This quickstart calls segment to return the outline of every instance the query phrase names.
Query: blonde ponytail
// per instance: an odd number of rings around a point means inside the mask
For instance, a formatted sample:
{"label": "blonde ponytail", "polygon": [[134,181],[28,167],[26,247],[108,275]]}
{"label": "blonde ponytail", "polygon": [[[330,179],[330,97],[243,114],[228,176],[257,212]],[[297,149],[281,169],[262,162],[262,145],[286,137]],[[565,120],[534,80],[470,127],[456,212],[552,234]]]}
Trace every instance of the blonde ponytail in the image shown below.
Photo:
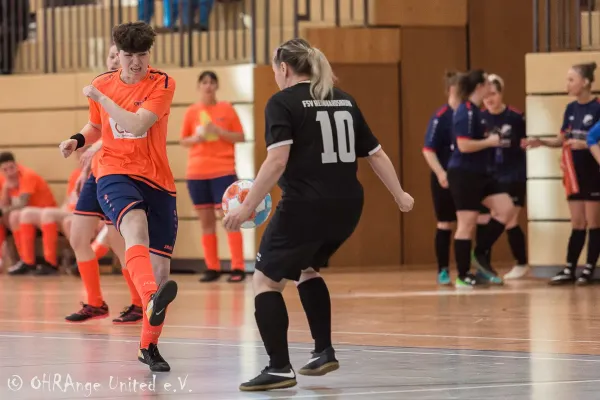
{"label": "blonde ponytail", "polygon": [[317,48],[312,47],[308,52],[310,67],[311,65],[311,75],[310,92],[312,97],[317,100],[324,100],[333,96],[334,79],[335,79],[330,63],[322,52]]}
{"label": "blonde ponytail", "polygon": [[310,78],[310,94],[316,100],[323,100],[333,97],[333,91],[335,79],[331,66],[325,55],[317,48],[313,47],[305,39],[295,38],[284,43],[276,49],[273,60],[274,64],[285,63],[293,70],[295,74]]}

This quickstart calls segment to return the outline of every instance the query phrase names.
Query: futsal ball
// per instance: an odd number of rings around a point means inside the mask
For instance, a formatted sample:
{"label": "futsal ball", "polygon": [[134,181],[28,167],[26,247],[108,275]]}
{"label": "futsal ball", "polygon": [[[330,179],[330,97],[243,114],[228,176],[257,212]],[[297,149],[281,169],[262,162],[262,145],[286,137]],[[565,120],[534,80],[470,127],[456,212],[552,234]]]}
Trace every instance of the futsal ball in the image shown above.
{"label": "futsal ball", "polygon": [[[238,180],[229,186],[224,193],[222,200],[222,209],[225,215],[230,211],[240,206],[248,194],[253,184],[253,180]],[[265,198],[260,202],[248,220],[242,223],[241,228],[247,229],[254,228],[262,224],[267,220],[272,208],[272,202],[271,195],[267,194]]]}

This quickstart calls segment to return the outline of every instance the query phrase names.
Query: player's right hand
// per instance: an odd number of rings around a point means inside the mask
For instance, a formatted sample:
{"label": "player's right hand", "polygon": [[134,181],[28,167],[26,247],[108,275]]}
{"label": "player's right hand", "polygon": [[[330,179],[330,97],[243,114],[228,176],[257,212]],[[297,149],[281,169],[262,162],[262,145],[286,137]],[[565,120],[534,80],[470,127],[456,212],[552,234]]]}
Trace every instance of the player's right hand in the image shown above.
{"label": "player's right hand", "polygon": [[487,139],[489,143],[490,147],[496,147],[500,146],[501,142],[500,135],[497,133],[493,133],[489,135]]}
{"label": "player's right hand", "polygon": [[414,205],[414,200],[412,196],[406,192],[403,192],[401,196],[397,199],[397,203],[401,212],[407,212],[411,211]]}
{"label": "player's right hand", "polygon": [[78,143],[77,140],[73,139],[68,139],[60,143],[59,148],[64,158],[68,158],[76,149]]}

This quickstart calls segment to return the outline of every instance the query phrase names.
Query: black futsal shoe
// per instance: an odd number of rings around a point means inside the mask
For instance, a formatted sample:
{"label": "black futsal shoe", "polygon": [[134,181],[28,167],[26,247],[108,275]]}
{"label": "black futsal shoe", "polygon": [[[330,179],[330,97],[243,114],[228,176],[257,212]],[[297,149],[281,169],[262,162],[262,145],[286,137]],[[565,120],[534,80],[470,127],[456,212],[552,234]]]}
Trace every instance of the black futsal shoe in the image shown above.
{"label": "black futsal shoe", "polygon": [[335,356],[335,352],[332,346],[319,353],[313,351],[311,359],[298,371],[298,374],[309,376],[322,376],[339,369],[339,363]]}
{"label": "black futsal shoe", "polygon": [[574,268],[566,267],[557,274],[549,281],[549,285],[562,285],[571,284],[575,283],[575,277]]}
{"label": "black futsal shoe", "polygon": [[259,375],[253,379],[240,385],[239,388],[242,391],[264,391],[287,388],[293,387],[297,385],[296,376],[294,371],[290,364],[284,368],[278,369],[270,367],[263,369]]}
{"label": "black futsal shoe", "polygon": [[149,366],[150,370],[154,372],[166,372],[170,371],[170,366],[159,353],[158,349],[156,344],[152,343],[148,345],[148,349],[139,348],[138,355],[138,360],[143,363]]}

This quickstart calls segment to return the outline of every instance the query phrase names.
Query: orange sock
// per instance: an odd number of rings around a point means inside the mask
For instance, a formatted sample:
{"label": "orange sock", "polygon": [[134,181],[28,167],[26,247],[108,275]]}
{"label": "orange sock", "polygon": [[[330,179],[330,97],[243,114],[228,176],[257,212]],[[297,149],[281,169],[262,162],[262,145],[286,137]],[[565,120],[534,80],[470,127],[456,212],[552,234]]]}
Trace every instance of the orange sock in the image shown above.
{"label": "orange sock", "polygon": [[209,270],[220,271],[220,262],[218,256],[217,238],[216,234],[203,234],[202,237],[202,243],[205,261],[206,265]]}
{"label": "orange sock", "polygon": [[21,252],[19,254],[21,259],[25,264],[32,265],[36,264],[35,250],[35,246],[36,228],[33,224],[21,223],[19,231]]}
{"label": "orange sock", "polygon": [[141,336],[140,344],[141,348],[148,349],[150,343],[158,344],[158,340],[161,334],[164,323],[159,326],[152,326],[150,325],[145,313],[143,313],[142,331]]}
{"label": "orange sock", "polygon": [[13,238],[16,249],[19,256],[22,254],[21,243],[20,229],[12,229]]}
{"label": "orange sock", "polygon": [[128,269],[132,280],[142,300],[143,306],[145,309],[151,297],[157,290],[157,284],[156,284],[150,259],[150,253],[148,247],[140,245],[135,245],[126,250],[125,256],[126,260],[126,269]]}
{"label": "orange sock", "polygon": [[88,296],[88,304],[95,307],[100,307],[104,303],[100,285],[99,264],[97,259],[93,259],[88,261],[78,261],[78,268]]}
{"label": "orange sock", "polygon": [[109,247],[99,242],[95,241],[93,241],[91,245],[93,249],[97,259],[101,259],[103,257],[108,253],[109,249]]}
{"label": "orange sock", "polygon": [[232,270],[245,270],[245,264],[243,254],[243,240],[241,232],[228,232],[228,242],[230,250],[231,256],[231,266]]}
{"label": "orange sock", "polygon": [[142,307],[142,301],[132,280],[129,272],[126,268],[122,268],[122,273],[128,285],[131,297],[131,304],[141,307]]}
{"label": "orange sock", "polygon": [[58,267],[57,247],[58,241],[58,228],[56,223],[46,223],[41,225],[44,257],[47,262],[54,267]]}

